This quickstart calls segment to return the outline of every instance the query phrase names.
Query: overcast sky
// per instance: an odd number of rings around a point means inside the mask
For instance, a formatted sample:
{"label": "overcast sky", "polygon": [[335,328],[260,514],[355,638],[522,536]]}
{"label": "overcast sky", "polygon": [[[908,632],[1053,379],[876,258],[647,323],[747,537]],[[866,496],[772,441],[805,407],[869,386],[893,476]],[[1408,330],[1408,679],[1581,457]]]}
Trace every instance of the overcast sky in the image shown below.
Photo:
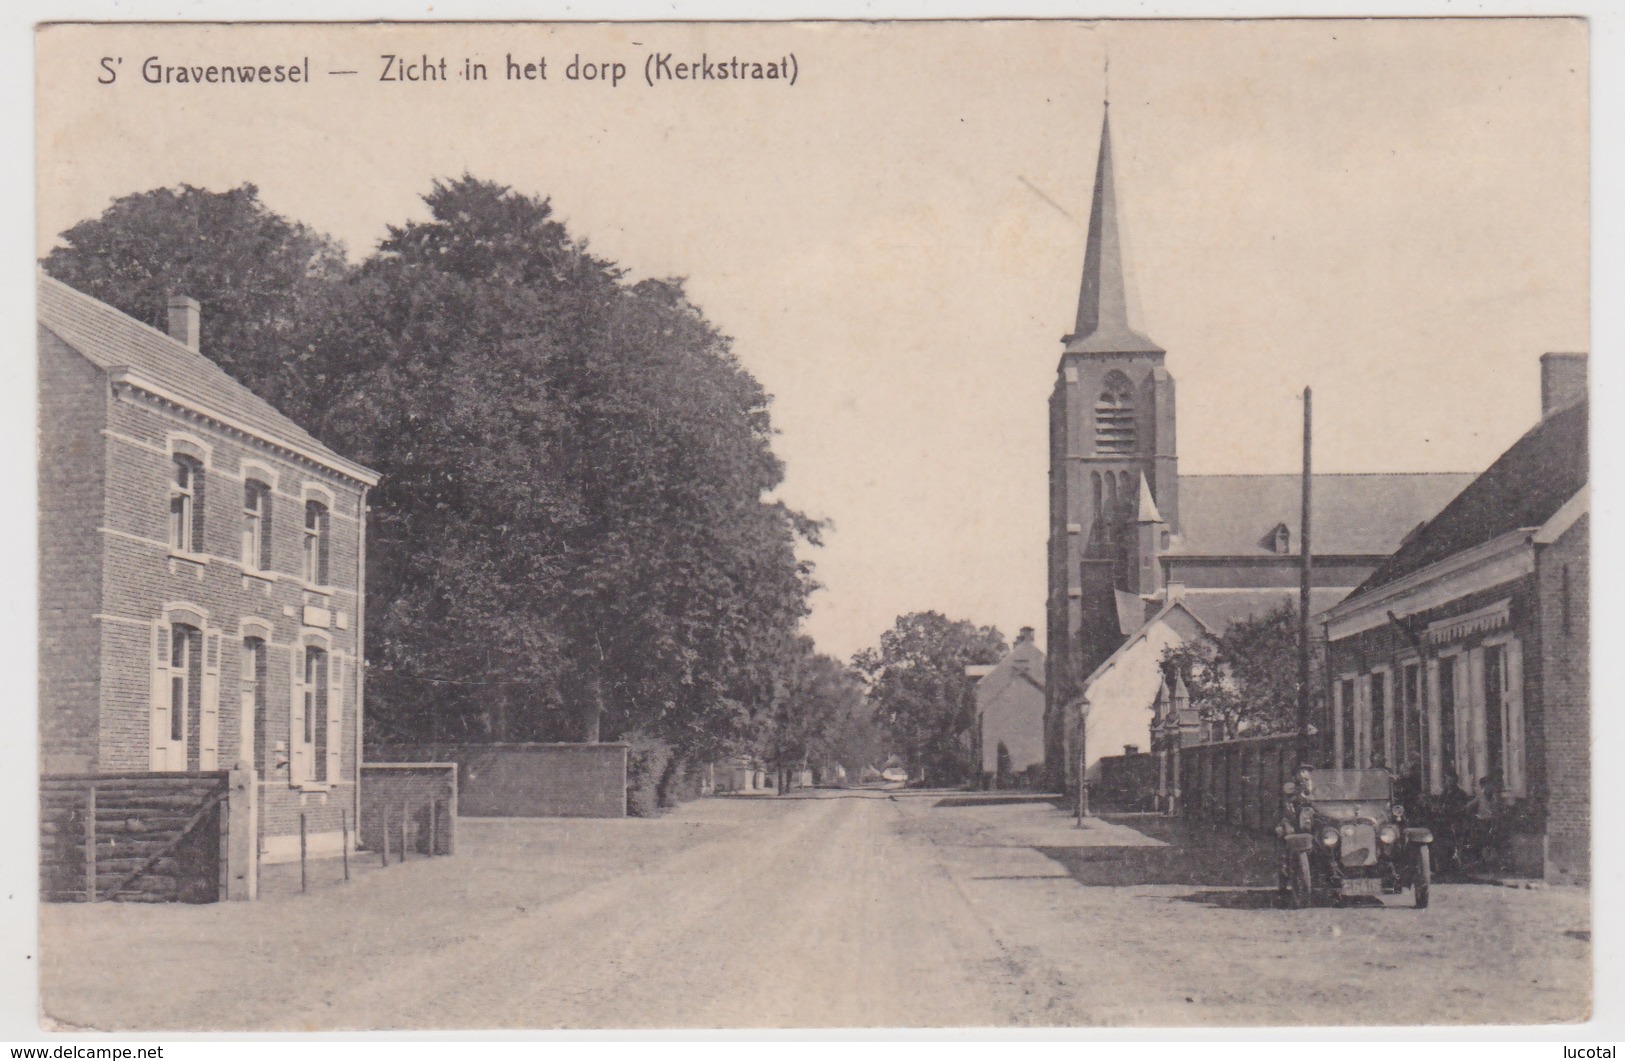
{"label": "overcast sky", "polygon": [[[1329,471],[1480,470],[1538,417],[1538,355],[1588,348],[1587,42],[1583,22],[1551,21],[1048,23],[768,26],[102,27],[47,30],[39,49],[39,249],[122,194],[184,182],[219,190],[253,181],[269,207],[342,239],[359,259],[393,222],[424,215],[418,198],[435,178],[467,172],[551,198],[573,233],[638,275],[678,275],[773,395],[787,501],[835,525],[814,558],[822,583],[808,628],[823,649],[844,656],[876,639],[898,613],[924,608],[1043,635],[1047,395],[1076,304],[1108,49],[1117,185],[1137,328],[1164,346],[1177,384],[1182,472],[1291,472],[1298,462],[1299,389],[1315,387],[1317,469]],[[648,50],[797,61],[798,83],[642,84]],[[311,61],[311,86],[150,86],[135,71],[150,55],[170,64]],[[485,84],[380,83],[383,54],[480,59],[494,78]],[[617,88],[559,79],[572,55],[626,63],[629,79]],[[550,59],[548,83],[504,81],[505,57]],[[97,86],[100,56],[125,57],[116,84]]]}

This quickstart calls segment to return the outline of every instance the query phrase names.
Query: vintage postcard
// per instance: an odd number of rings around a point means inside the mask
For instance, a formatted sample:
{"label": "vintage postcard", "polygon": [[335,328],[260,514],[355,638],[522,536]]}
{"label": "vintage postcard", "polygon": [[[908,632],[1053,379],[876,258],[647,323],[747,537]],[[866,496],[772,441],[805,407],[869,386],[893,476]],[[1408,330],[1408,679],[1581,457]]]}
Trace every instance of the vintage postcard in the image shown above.
{"label": "vintage postcard", "polygon": [[39,577],[39,1022],[48,1033],[810,1028],[1030,1028],[1577,1024],[1593,1014],[1590,633],[1590,28],[1583,18],[551,23],[53,23],[35,30]]}

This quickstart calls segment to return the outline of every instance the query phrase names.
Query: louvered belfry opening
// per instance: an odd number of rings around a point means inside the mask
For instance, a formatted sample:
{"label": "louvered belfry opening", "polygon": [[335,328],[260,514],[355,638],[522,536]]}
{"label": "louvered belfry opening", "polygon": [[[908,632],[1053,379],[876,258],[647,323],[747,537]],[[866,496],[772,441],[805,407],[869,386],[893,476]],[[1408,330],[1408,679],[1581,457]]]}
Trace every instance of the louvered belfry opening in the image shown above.
{"label": "louvered belfry opening", "polygon": [[1115,371],[1107,375],[1095,407],[1095,449],[1097,454],[1133,454],[1137,448],[1137,437],[1133,390],[1127,376]]}

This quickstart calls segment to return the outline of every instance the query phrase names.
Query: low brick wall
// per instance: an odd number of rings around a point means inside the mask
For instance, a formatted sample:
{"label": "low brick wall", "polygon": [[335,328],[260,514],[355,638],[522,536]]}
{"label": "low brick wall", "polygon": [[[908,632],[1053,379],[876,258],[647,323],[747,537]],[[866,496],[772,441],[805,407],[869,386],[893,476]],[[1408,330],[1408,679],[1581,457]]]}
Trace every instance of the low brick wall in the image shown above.
{"label": "low brick wall", "polygon": [[626,817],[627,745],[623,743],[572,744],[494,743],[490,744],[435,744],[368,746],[368,758],[395,763],[456,763],[457,769],[458,813],[472,817]]}
{"label": "low brick wall", "polygon": [[363,763],[362,770],[360,819],[358,825],[357,846],[372,851],[387,850],[393,854],[403,851],[426,855],[450,855],[455,853],[455,823],[458,812],[458,766],[452,762]]}

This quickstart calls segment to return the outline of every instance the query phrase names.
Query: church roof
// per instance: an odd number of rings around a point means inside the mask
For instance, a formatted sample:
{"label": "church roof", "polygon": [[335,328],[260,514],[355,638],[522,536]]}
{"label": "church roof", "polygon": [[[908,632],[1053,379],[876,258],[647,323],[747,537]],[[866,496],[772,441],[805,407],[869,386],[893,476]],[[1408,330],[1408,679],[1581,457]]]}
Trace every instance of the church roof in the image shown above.
{"label": "church roof", "polygon": [[[1251,589],[1185,589],[1180,599],[1213,631],[1222,632],[1233,623],[1266,615],[1285,604],[1297,605],[1299,591],[1295,586]],[[1310,615],[1317,615],[1335,605],[1349,595],[1350,587],[1315,587],[1311,590]]]}
{"label": "church roof", "polygon": [[[1471,473],[1377,473],[1369,474],[1317,474],[1312,477],[1313,530],[1312,547],[1315,555],[1387,556],[1397,550],[1408,534],[1437,513],[1474,478]],[[1274,529],[1283,524],[1289,530],[1291,555],[1297,555],[1301,525],[1301,477],[1295,474],[1179,476],[1179,533],[1165,555],[1177,557],[1240,557],[1277,555],[1272,542]]]}
{"label": "church roof", "polygon": [[970,666],[966,667],[967,675],[976,678],[975,694],[978,705],[984,706],[995,700],[1013,684],[1027,684],[1041,691],[1045,688],[1043,683],[1045,659],[1044,654],[1032,640],[1024,640],[1017,643],[997,664],[988,666],[982,675],[972,675]]}
{"label": "church roof", "polygon": [[38,322],[104,372],[126,371],[173,395],[184,404],[217,415],[270,442],[293,448],[316,462],[364,482],[376,482],[376,474],[336,453],[196,350],[94,298],[40,272],[37,281]]}
{"label": "church roof", "polygon": [[1162,349],[1129,325],[1120,226],[1116,202],[1108,113],[1103,121],[1078,309],[1074,333],[1064,339],[1066,353],[1163,353]]}
{"label": "church roof", "polygon": [[1546,416],[1456,496],[1358,588],[1361,593],[1378,588],[1450,556],[1518,529],[1541,527],[1588,485],[1588,402],[1584,401]]}

